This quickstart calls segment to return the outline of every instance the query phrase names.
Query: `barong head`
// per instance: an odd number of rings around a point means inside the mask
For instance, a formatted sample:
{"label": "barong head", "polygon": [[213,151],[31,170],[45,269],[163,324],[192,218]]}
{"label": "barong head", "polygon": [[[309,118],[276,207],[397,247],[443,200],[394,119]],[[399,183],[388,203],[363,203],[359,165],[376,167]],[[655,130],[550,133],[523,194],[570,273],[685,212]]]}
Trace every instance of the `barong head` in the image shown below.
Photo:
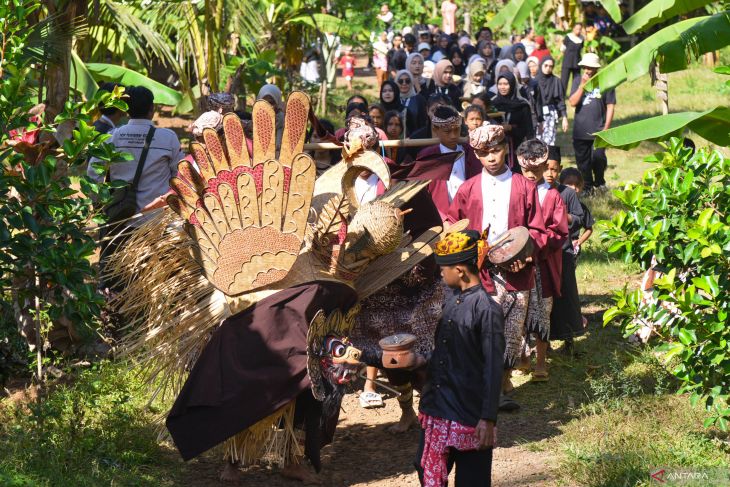
{"label": "barong head", "polygon": [[444,105],[436,108],[430,121],[435,128],[448,130],[457,127],[461,127],[461,116],[453,107]]}
{"label": "barong head", "polygon": [[481,126],[476,128],[469,133],[469,142],[471,147],[475,150],[486,150],[497,146],[505,142],[505,135],[504,128],[500,125],[492,125],[486,122]]}
{"label": "barong head", "polygon": [[215,130],[217,132],[221,130],[223,125],[223,116],[221,112],[211,110],[204,113],[193,122],[191,129],[192,135],[196,137],[202,137],[203,133],[203,130],[207,128]]}
{"label": "barong head", "polygon": [[208,110],[217,112],[223,114],[234,111],[235,105],[235,98],[232,94],[225,92],[219,92],[217,93],[213,93],[208,96]]}
{"label": "barong head", "polygon": [[516,150],[516,154],[519,164],[523,169],[530,170],[540,169],[547,161],[549,156],[549,150],[547,144],[537,138],[527,140],[521,143]]}
{"label": "barong head", "polygon": [[436,263],[442,266],[448,266],[462,264],[476,263],[479,254],[480,248],[484,243],[479,232],[472,230],[466,230],[462,231],[449,233],[435,245],[434,251]]}

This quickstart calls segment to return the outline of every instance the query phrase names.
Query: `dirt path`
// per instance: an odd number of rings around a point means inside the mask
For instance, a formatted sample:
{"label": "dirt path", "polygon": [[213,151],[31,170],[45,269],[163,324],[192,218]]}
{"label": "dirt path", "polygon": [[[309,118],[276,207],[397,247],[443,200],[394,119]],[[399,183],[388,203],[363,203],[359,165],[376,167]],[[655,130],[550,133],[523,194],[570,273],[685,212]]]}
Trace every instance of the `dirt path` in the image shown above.
{"label": "dirt path", "polygon": [[[386,429],[399,418],[399,408],[394,398],[387,398],[383,409],[365,410],[359,407],[357,394],[350,394],[345,397],[343,408],[333,444],[323,448],[322,485],[326,487],[344,486],[419,487],[418,479],[413,465],[419,435],[415,429],[400,435],[391,434]],[[556,433],[554,427],[547,423],[542,410],[531,407],[518,392],[517,399],[525,404],[520,414],[499,416],[499,446],[494,453],[492,484],[496,487],[529,486],[547,487],[557,485],[552,454],[545,451],[533,451],[522,446],[525,442],[538,440]],[[217,480],[222,464],[216,455],[208,454],[185,465],[187,485],[196,487],[226,485]],[[283,479],[275,468],[260,466],[243,470],[240,484],[249,487],[277,486],[290,487],[303,485],[298,482]]]}

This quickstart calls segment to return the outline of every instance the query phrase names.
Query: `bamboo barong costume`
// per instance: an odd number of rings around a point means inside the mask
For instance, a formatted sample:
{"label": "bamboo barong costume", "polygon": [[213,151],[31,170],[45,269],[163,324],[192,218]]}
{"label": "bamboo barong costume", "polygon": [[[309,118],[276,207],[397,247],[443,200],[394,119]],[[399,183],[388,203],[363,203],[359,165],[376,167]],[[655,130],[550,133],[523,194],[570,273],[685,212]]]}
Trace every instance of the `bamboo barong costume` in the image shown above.
{"label": "bamboo barong costume", "polygon": [[[306,94],[294,91],[287,100],[284,127],[277,150],[277,114],[267,101],[257,101],[253,108],[253,150],[249,152],[241,121],[233,112],[223,115],[221,135],[209,127],[202,130],[202,142],[192,142],[190,149],[196,164],[182,160],[170,185],[174,193],[167,200],[172,211],[163,211],[136,231],[116,258],[112,273],[123,280],[127,286],[113,304],[130,319],[129,332],[119,349],[145,367],[148,380],[159,384],[154,394],[177,393],[177,399],[167,418],[167,427],[183,458],[187,460],[223,441],[228,462],[248,464],[265,459],[281,465],[305,454],[319,471],[319,449],[331,439],[345,388],[361,365],[362,353],[347,340],[359,309],[359,301],[378,291],[431,254],[431,245],[443,232],[440,226],[406,237],[403,232],[403,213],[399,208],[428,184],[422,181],[400,183],[392,187],[388,167],[377,153],[362,149],[374,130],[360,119],[350,123],[343,150],[343,160],[317,178],[314,160],[302,151],[310,109]],[[370,203],[360,204],[355,196],[354,181],[363,170],[376,174],[388,191]]]}

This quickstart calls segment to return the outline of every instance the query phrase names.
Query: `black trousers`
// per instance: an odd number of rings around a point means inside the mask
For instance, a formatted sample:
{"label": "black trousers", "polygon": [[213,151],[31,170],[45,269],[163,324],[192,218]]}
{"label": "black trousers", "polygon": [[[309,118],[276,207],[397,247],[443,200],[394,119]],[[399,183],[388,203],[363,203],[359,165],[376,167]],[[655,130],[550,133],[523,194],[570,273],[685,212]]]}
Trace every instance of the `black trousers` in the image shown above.
{"label": "black trousers", "polygon": [[[493,449],[489,448],[484,450],[468,451],[461,451],[451,448],[448,460],[448,469],[449,473],[456,464],[455,482],[455,487],[491,487],[491,477]],[[423,485],[423,470],[421,466],[421,460],[423,453],[425,442],[424,430],[421,430],[419,446],[416,457],[414,461],[414,465],[417,471],[421,485]]]}
{"label": "black trousers", "polygon": [[572,85],[569,81],[572,74],[572,78],[580,77],[580,68],[570,68],[564,65],[561,69],[561,73],[560,77],[563,87],[563,89],[566,94],[566,102],[569,95],[570,95],[569,90]]}
{"label": "black trousers", "polygon": [[602,186],[606,184],[604,176],[608,164],[605,149],[593,149],[594,140],[573,139],[573,145],[575,153],[576,164],[583,176],[585,184],[585,190],[589,192],[595,187]]}

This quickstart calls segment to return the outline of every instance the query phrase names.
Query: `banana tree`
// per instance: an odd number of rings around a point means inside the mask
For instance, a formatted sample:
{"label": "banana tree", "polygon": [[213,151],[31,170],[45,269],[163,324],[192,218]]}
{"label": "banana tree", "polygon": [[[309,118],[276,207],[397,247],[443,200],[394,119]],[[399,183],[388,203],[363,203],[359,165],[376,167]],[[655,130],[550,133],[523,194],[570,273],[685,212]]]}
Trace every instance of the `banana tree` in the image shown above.
{"label": "banana tree", "polygon": [[653,0],[634,14],[621,25],[627,34],[633,34],[675,17],[701,8],[708,4],[708,0]]}
{"label": "banana tree", "polygon": [[[531,15],[544,9],[546,0],[512,0],[502,8],[498,12],[487,24],[490,28],[508,33],[514,30],[520,30]],[[621,13],[618,0],[602,0],[598,2],[601,3],[613,20],[619,24],[621,21]]]}
{"label": "banana tree", "polygon": [[719,49],[730,44],[730,10],[712,16],[698,17],[682,21],[665,28],[650,36],[622,55],[607,66],[601,69],[586,85],[589,90],[599,87],[603,91],[613,88],[624,82],[636,79],[650,72],[652,65],[655,60],[663,74],[685,69],[688,64],[688,52],[695,56]]}
{"label": "banana tree", "polygon": [[636,147],[643,141],[656,141],[665,140],[674,136],[681,136],[684,130],[688,128],[710,142],[720,146],[730,146],[730,108],[724,107],[717,107],[701,112],[680,112],[657,117],[653,117],[602,131],[597,133],[595,144],[596,148],[605,147],[611,147],[626,150]]}

